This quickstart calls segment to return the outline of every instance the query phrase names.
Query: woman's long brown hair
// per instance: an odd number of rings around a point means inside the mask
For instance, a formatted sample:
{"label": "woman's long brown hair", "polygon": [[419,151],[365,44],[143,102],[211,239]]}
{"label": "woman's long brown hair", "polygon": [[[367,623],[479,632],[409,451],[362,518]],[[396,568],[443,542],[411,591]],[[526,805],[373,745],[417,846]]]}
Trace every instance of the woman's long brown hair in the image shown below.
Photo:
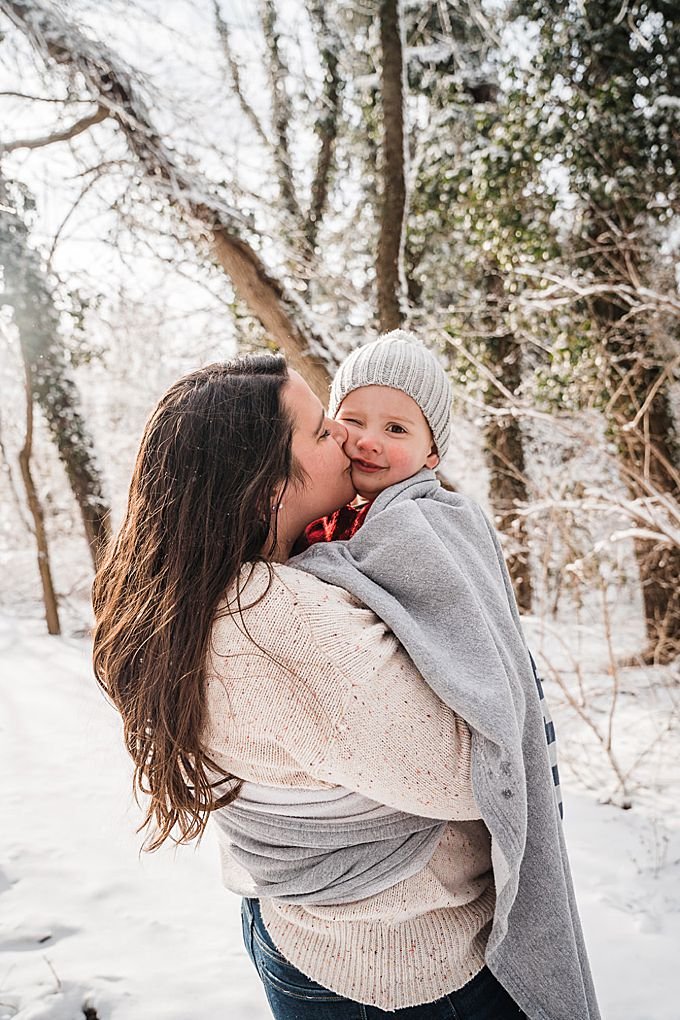
{"label": "woman's long brown hair", "polygon": [[94,581],[93,602],[96,622],[93,659],[96,679],[122,715],[126,746],[134,761],[134,795],[149,794],[142,828],[151,830],[144,849],[155,850],[169,837],[179,843],[201,836],[211,810],[232,801],[241,786],[235,778],[222,772],[228,791],[220,797],[215,794],[215,765],[200,742],[205,720],[205,677],[212,628],[218,605],[246,563],[263,560],[262,551],[271,536],[272,507],[282,487],[295,472],[291,454],[292,425],[281,403],[281,390],[288,377],[284,359],[275,355],[251,355],[201,369],[177,381],[160,401],[146,425],[132,477],[126,513],[120,531],[108,549]]}

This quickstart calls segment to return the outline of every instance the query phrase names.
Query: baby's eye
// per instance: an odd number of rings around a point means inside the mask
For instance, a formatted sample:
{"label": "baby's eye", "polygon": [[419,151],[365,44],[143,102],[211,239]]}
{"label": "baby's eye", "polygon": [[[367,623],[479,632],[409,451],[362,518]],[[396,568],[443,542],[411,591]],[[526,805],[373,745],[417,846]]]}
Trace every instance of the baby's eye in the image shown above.
{"label": "baby's eye", "polygon": [[387,431],[399,434],[402,433],[406,434],[406,430],[402,426],[395,423],[391,423],[391,424],[387,426]]}
{"label": "baby's eye", "polygon": [[351,418],[347,417],[342,417],[344,418],[339,419],[343,425],[354,425],[359,426],[360,422],[356,419]]}

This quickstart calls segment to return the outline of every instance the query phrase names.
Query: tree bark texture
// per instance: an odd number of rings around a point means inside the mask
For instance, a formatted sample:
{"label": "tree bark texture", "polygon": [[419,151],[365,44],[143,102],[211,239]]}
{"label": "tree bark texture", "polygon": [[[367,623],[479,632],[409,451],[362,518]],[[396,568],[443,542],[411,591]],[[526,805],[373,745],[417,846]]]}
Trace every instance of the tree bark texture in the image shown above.
{"label": "tree bark texture", "polygon": [[57,9],[45,7],[35,0],[0,0],[0,8],[25,35],[44,58],[65,68],[70,77],[84,83],[100,106],[108,109],[149,181],[166,200],[208,234],[213,243],[220,265],[231,278],[235,290],[323,402],[327,402],[331,371],[336,367],[324,340],[306,320],[302,306],[285,286],[268,272],[253,248],[241,234],[247,225],[240,215],[221,201],[208,182],[202,182],[194,171],[185,172],[158,133],[131,70],[102,43],[92,40],[65,19]]}
{"label": "tree bark texture", "polygon": [[32,476],[31,467],[33,428],[33,383],[29,364],[25,362],[26,426],[25,441],[18,458],[27,498],[27,502],[33,521],[33,528],[36,541],[38,566],[41,582],[47,627],[49,635],[57,635],[61,632],[56,595],[52,579],[47,539],[44,523],[44,514],[38,493]]}
{"label": "tree bark texture", "polygon": [[[49,286],[41,266],[39,254],[28,247],[27,230],[19,215],[11,210],[7,198],[2,198],[5,209],[0,216],[0,261],[4,274],[3,301],[12,307],[24,361],[30,374],[32,395],[42,410],[52,438],[55,443],[80,511],[94,566],[98,565],[99,555],[110,536],[110,510],[104,495],[103,482],[95,460],[93,442],[81,412],[78,391],[71,375],[59,334],[58,316]],[[0,178],[0,198],[4,193],[4,186]]]}
{"label": "tree bark texture", "polygon": [[380,77],[383,113],[382,190],[379,239],[376,266],[379,326],[382,333],[399,327],[404,318],[402,306],[402,279],[403,237],[406,203],[404,120],[404,74],[400,6],[399,0],[381,0],[379,8],[382,61]]}

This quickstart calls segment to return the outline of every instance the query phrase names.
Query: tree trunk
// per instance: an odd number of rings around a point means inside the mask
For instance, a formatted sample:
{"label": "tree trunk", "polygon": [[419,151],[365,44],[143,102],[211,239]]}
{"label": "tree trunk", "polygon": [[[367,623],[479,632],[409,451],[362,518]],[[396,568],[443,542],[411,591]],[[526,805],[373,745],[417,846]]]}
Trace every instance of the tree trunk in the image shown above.
{"label": "tree trunk", "polygon": [[[522,430],[518,419],[510,415],[497,418],[493,417],[485,429],[487,455],[490,474],[490,498],[498,528],[512,539],[512,548],[506,559],[519,609],[525,612],[531,611],[533,594],[528,547],[528,538],[524,518],[517,516],[517,505],[528,501]],[[486,363],[506,391],[513,394],[518,392],[521,382],[521,347],[509,331],[486,341]],[[492,313],[490,317],[494,329],[499,329],[504,301],[503,282],[498,272],[492,272],[484,279]],[[485,402],[492,407],[503,407],[506,401],[501,390],[490,383],[485,392]]]}
{"label": "tree trunk", "polygon": [[44,524],[44,515],[41,503],[33,480],[30,466],[32,451],[33,425],[33,384],[31,370],[29,364],[25,362],[26,426],[25,441],[18,458],[26,493],[28,506],[33,519],[33,528],[36,541],[38,565],[41,582],[47,627],[49,635],[57,635],[61,633],[58,611],[57,600],[52,580],[47,539]]}
{"label": "tree trunk", "polygon": [[330,378],[335,363],[328,345],[306,320],[302,306],[282,283],[269,274],[251,245],[240,234],[245,225],[243,219],[215,196],[213,185],[199,179],[195,171],[185,172],[157,132],[136,81],[129,69],[104,45],[87,37],[55,8],[47,8],[37,0],[0,0],[0,8],[25,34],[33,46],[44,58],[65,67],[72,78],[86,85],[97,103],[108,110],[122,132],[152,186],[182,214],[197,222],[213,241],[220,265],[231,278],[236,291],[323,402],[327,401]]}
{"label": "tree trunk", "polygon": [[404,123],[404,74],[400,8],[399,0],[380,0],[380,35],[382,56],[381,73],[381,90],[383,113],[383,131],[382,190],[380,229],[376,267],[379,324],[382,332],[398,328],[404,317],[402,308],[403,276],[402,262],[403,252],[403,234],[406,206]]}
{"label": "tree trunk", "polygon": [[223,269],[231,279],[237,292],[250,308],[255,311],[259,320],[272,337],[282,340],[281,345],[285,351],[289,365],[301,374],[325,406],[329,400],[330,375],[325,361],[310,351],[312,343],[319,349],[321,341],[313,340],[314,334],[301,325],[302,310],[296,308],[280,283],[268,274],[266,269],[247,243],[241,241],[226,230],[215,229],[214,234],[214,244],[217,257]]}
{"label": "tree trunk", "polygon": [[50,353],[42,356],[46,359],[33,374],[34,394],[40,405],[63,464],[73,493],[78,505],[94,568],[97,569],[103,550],[111,536],[110,509],[104,496],[102,479],[95,461],[90,437],[78,408],[78,394],[74,383],[67,375],[57,360],[49,361]]}
{"label": "tree trunk", "polygon": [[[609,302],[596,302],[599,321],[611,323],[603,339],[608,361],[610,400],[607,409],[611,432],[618,446],[623,477],[632,499],[667,493],[680,502],[680,473],[678,469],[678,447],[667,382],[659,385],[664,366],[661,359],[651,351],[643,336],[621,339],[615,324],[623,313]],[[660,546],[652,542],[637,539],[635,546],[644,603],[647,644],[642,654],[644,661],[651,663],[669,663],[680,653],[680,546]]]}
{"label": "tree trunk", "polygon": [[93,443],[80,410],[78,393],[59,339],[59,323],[51,292],[41,266],[39,254],[28,246],[27,229],[20,216],[12,210],[0,177],[0,198],[5,206],[0,223],[0,261],[4,274],[4,302],[13,308],[24,361],[30,372],[32,395],[40,406],[58,451],[80,511],[95,570],[100,554],[110,535],[110,511],[104,496],[102,480],[94,458]]}
{"label": "tree trunk", "polygon": [[[533,593],[528,548],[528,539],[524,518],[517,516],[517,505],[528,500],[526,482],[523,438],[518,418],[509,416],[500,418],[493,417],[485,429],[486,449],[490,474],[490,498],[498,528],[512,539],[513,549],[505,557],[519,608],[525,612],[531,611]],[[520,346],[510,333],[487,342],[487,363],[503,386],[512,393],[517,391],[521,381]],[[495,386],[489,386],[485,396],[486,403],[492,406],[503,407],[503,396]]]}

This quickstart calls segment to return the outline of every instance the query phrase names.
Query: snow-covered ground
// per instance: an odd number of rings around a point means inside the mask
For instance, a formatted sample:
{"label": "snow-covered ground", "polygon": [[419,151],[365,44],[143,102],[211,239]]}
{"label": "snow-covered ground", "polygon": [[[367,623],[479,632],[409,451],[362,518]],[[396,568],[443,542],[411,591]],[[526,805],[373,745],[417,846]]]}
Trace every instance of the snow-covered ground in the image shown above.
{"label": "snow-covered ground", "polygon": [[[141,857],[135,828],[141,816],[130,795],[130,767],[122,745],[119,721],[92,681],[86,638],[47,638],[42,620],[15,617],[6,610],[0,617],[0,767],[3,779],[0,797],[0,1020],[76,1020],[92,1008],[100,1020],[241,1020],[264,1020],[269,1014],[263,993],[240,940],[239,900],[221,888],[216,847],[209,834],[199,848],[169,849]],[[649,767],[659,779],[655,797],[638,796],[631,811],[597,803],[595,795],[578,787],[565,761],[566,829],[585,930],[605,1020],[678,1020],[680,1009],[677,960],[680,947],[680,836],[677,806],[677,764],[671,752]],[[555,713],[563,729],[568,720],[557,695]],[[648,713],[643,697],[635,695],[641,721]],[[527,622],[533,643],[540,641],[536,625]],[[587,759],[587,742],[584,734],[580,743]],[[544,650],[550,648],[550,636],[543,636]]]}
{"label": "snow-covered ground", "polygon": [[239,900],[220,886],[217,851],[209,834],[198,851],[192,847],[139,856],[139,812],[132,800],[129,768],[117,717],[91,679],[88,641],[45,637],[42,624],[0,617],[1,688],[0,693],[0,767],[3,777],[0,810],[0,1017],[24,1020],[76,1020],[89,1005],[101,1020],[186,1020],[193,1017],[262,1020],[269,1015],[260,985],[240,941]]}

